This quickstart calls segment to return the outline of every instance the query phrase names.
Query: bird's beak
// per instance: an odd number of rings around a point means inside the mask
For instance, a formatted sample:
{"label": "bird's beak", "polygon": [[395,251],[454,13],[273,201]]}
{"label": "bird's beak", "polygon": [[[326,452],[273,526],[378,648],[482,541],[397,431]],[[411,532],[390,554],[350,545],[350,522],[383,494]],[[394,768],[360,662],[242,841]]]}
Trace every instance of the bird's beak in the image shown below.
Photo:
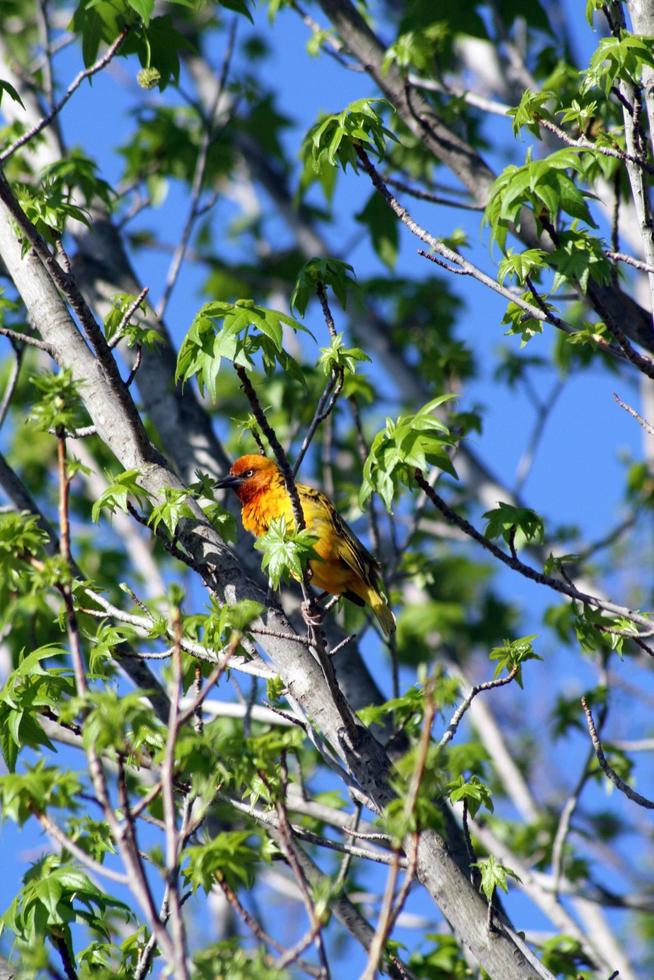
{"label": "bird's beak", "polygon": [[235,488],[241,481],[241,477],[228,474],[228,475],[219,480],[215,483],[215,487],[219,489],[224,489]]}

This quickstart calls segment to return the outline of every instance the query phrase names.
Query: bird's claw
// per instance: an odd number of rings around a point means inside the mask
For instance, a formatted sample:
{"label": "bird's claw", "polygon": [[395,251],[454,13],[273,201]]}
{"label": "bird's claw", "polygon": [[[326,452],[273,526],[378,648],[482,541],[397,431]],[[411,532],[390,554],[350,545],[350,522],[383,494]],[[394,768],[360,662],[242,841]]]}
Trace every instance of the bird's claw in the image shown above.
{"label": "bird's claw", "polygon": [[325,617],[325,611],[315,600],[303,601],[301,607],[301,611],[304,621],[310,626],[318,627],[322,625]]}

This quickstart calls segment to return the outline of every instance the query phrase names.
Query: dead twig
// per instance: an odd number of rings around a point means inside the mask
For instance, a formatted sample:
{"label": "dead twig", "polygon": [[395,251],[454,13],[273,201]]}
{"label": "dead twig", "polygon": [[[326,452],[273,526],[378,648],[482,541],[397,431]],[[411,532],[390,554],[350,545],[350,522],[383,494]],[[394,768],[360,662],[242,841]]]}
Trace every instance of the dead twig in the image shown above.
{"label": "dead twig", "polygon": [[591,710],[586,697],[581,697],[581,704],[584,712],[589,733],[598,762],[602,770],[618,789],[631,800],[643,808],[654,810],[654,802],[644,797],[631,788],[611,767],[606,759],[595,724]]}
{"label": "dead twig", "polygon": [[78,73],[70,84],[62,97],[55,103],[50,111],[33,125],[30,129],[19,137],[0,154],[0,164],[4,164],[19,148],[29,142],[45,128],[50,125],[85,79],[90,78],[107,66],[117,53],[132,28],[128,25],[121,30],[117,37],[107,50],[104,55],[88,68]]}

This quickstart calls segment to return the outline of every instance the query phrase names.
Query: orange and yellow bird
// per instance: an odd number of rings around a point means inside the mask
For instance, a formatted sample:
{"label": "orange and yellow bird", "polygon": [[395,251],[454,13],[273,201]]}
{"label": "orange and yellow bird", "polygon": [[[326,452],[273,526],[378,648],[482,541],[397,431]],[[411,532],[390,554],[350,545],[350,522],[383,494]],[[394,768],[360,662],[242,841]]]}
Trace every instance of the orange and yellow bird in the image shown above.
{"label": "orange and yellow bird", "polygon": [[[395,618],[381,591],[378,563],[339,515],[330,501],[322,492],[301,483],[296,483],[307,529],[318,538],[313,548],[321,560],[311,560],[312,584],[328,593],[345,597],[359,606],[369,605],[387,637],[395,631]],[[273,519],[285,518],[287,526],[294,527],[293,509],[281,470],[274,461],[261,455],[247,454],[236,460],[229,471],[229,475],[217,483],[218,488],[233,488],[241,503],[241,515],[244,528],[257,536],[264,535]]]}

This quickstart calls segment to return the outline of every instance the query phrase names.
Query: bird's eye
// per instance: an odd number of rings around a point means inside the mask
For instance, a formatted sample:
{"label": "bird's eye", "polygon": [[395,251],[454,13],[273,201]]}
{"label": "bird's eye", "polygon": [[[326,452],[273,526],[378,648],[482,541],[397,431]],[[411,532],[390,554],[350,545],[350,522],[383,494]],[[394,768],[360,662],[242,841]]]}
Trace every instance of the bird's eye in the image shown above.
{"label": "bird's eye", "polygon": [[249,469],[244,473],[245,478],[249,478],[253,476],[254,475],[254,471],[253,469]]}

